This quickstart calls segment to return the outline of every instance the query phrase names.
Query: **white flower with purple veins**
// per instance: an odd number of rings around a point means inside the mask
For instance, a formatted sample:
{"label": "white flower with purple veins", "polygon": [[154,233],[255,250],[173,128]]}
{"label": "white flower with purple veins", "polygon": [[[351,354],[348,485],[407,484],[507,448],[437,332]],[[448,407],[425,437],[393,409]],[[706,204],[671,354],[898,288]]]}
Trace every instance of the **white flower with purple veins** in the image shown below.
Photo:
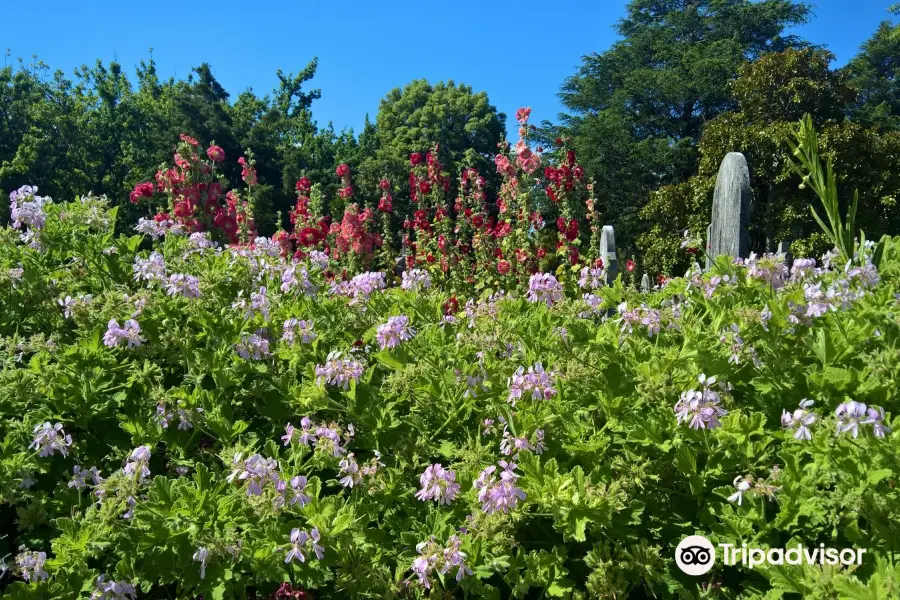
{"label": "white flower with purple veins", "polygon": [[359,485],[364,481],[358,464],[353,453],[349,453],[345,458],[341,460],[339,464],[340,468],[340,474],[344,476],[339,479],[339,483],[344,487],[352,488]]}
{"label": "white flower with purple veins", "polygon": [[86,489],[88,485],[89,480],[92,480],[94,471],[96,473],[96,468],[92,467],[92,470],[84,469],[78,465],[73,466],[73,479],[68,483],[68,487],[73,488],[79,491]]}
{"label": "white flower with purple veins", "polygon": [[346,455],[346,450],[341,444],[342,440],[338,431],[335,427],[320,425],[315,432],[316,437],[315,446],[324,452],[329,453],[334,457],[340,457]]}
{"label": "white flower with purple veins", "polygon": [[316,365],[315,370],[316,380],[319,385],[328,384],[348,390],[350,386],[351,381],[358,382],[364,370],[364,366],[360,362],[348,358],[344,359],[340,351],[331,351],[328,356],[325,365]]}
{"label": "white flower with purple veins", "polygon": [[495,478],[496,466],[490,466],[483,470],[474,483],[474,488],[479,491],[478,499],[482,504],[482,510],[489,515],[497,511],[506,513],[515,508],[519,500],[525,500],[526,493],[515,485],[519,476],[514,472],[517,467],[516,463],[511,463],[501,460],[499,464],[502,470],[499,481]]}
{"label": "white flower with purple veins", "polygon": [[48,579],[49,575],[44,568],[47,556],[45,552],[25,551],[24,546],[19,549],[22,550],[15,558],[16,564],[23,578],[27,582],[36,582]]}
{"label": "white flower with purple veins", "polygon": [[300,335],[300,341],[305,344],[309,344],[317,338],[317,334],[314,331],[314,324],[312,320],[308,321],[292,318],[285,320],[281,340],[290,346],[294,345],[296,336]]}
{"label": "white flower with purple veins", "polygon": [[200,297],[201,293],[199,287],[199,280],[197,277],[185,274],[174,274],[169,277],[168,283],[166,287],[166,291],[169,296],[174,296],[178,294],[190,298],[195,298]]}
{"label": "white flower with purple veins", "polygon": [[456,473],[452,470],[445,470],[440,463],[433,464],[426,468],[420,478],[421,489],[414,496],[421,501],[435,500],[440,505],[450,505],[460,491],[461,487],[456,481]]}
{"label": "white flower with purple veins", "polygon": [[582,288],[592,290],[605,286],[605,270],[602,268],[591,268],[586,266],[581,269],[578,285]]}
{"label": "white flower with purple veins", "polygon": [[65,434],[62,423],[57,423],[51,426],[50,422],[46,422],[35,426],[34,430],[35,436],[32,443],[28,448],[39,450],[39,457],[53,456],[57,451],[65,457],[68,453],[67,448],[72,445],[72,440],[71,436]]}
{"label": "white flower with purple veins", "polygon": [[751,482],[743,477],[739,476],[733,480],[733,485],[736,489],[735,493],[728,497],[728,502],[736,502],[739,506],[742,505],[743,495],[751,488]]}
{"label": "white flower with purple veins", "polygon": [[282,272],[281,277],[282,284],[280,289],[284,293],[288,293],[291,289],[298,288],[305,294],[309,296],[314,296],[317,291],[317,286],[310,281],[308,272],[305,267],[299,267],[295,264],[292,264]]}
{"label": "white flower with purple veins", "polygon": [[108,324],[108,328],[103,339],[105,345],[111,348],[119,346],[123,341],[127,341],[127,348],[132,348],[141,346],[145,339],[140,336],[141,327],[136,320],[130,319],[125,322],[125,326],[121,327],[116,319],[111,319]]}
{"label": "white flower with purple veins", "polygon": [[550,308],[556,303],[563,299],[563,290],[562,286],[552,274],[546,273],[536,273],[531,276],[529,282],[529,290],[525,296],[532,303],[543,302]]}
{"label": "white flower with purple veins", "polygon": [[270,303],[267,297],[267,288],[264,286],[260,287],[258,292],[251,293],[250,298],[251,301],[249,310],[257,312],[263,316],[263,318],[267,320],[269,316]]}
{"label": "white flower with purple veins", "polygon": [[814,400],[804,399],[799,402],[799,408],[790,413],[786,411],[783,411],[781,419],[782,426],[787,429],[795,429],[793,437],[798,440],[811,440],[811,434],[809,427],[816,419],[816,415],[807,409],[814,404]]}
{"label": "white flower with purple veins", "polygon": [[309,553],[310,549],[319,561],[323,558],[325,550],[323,546],[319,544],[320,540],[320,534],[317,528],[313,528],[309,533],[305,531],[294,528],[291,533],[290,537],[291,545],[284,562],[289,564],[294,558],[304,563],[307,555],[303,552]]}
{"label": "white flower with purple veins", "polygon": [[869,407],[867,410],[867,419],[862,422],[864,423],[873,425],[873,435],[877,438],[884,438],[886,434],[893,430],[884,424],[885,414],[883,407]]}
{"label": "white flower with purple veins", "polygon": [[10,205],[12,225],[13,229],[19,229],[25,226],[35,230],[41,230],[46,223],[46,215],[44,211],[44,205],[54,203],[50,197],[41,197],[36,194],[38,190],[37,186],[25,185],[10,193]]}
{"label": "white flower with purple veins", "polygon": [[836,415],[838,419],[837,434],[850,431],[854,439],[858,437],[860,425],[872,424],[873,428],[873,435],[877,438],[884,438],[886,434],[891,432],[890,428],[884,424],[885,414],[883,408],[869,407],[865,404],[854,401],[840,404],[836,410]]}
{"label": "white flower with purple veins", "polygon": [[721,399],[719,394],[710,387],[717,382],[715,377],[706,378],[705,374],[700,374],[699,379],[703,389],[699,391],[692,390],[682,393],[680,398],[674,407],[674,411],[677,417],[678,423],[689,421],[689,426],[694,429],[714,429],[720,425],[719,418],[728,414],[720,405]]}
{"label": "white flower with purple veins", "polygon": [[731,364],[740,364],[740,359],[741,351],[745,343],[739,335],[739,327],[735,324],[731,324],[730,330],[723,330],[720,336],[720,342],[729,346],[730,348],[731,355],[728,361]]}
{"label": "white flower with purple veins", "polygon": [[136,474],[139,482],[140,482],[150,475],[149,465],[149,461],[151,457],[151,451],[148,446],[144,445],[133,450],[128,459],[124,470],[125,474],[134,477]]}
{"label": "white flower with purple veins", "polygon": [[376,338],[382,350],[399,346],[401,342],[409,340],[414,336],[416,332],[413,328],[409,327],[409,318],[403,315],[388,318],[388,322],[377,327]]}
{"label": "white flower with purple veins", "polygon": [[507,456],[516,455],[517,457],[520,451],[531,451],[535,449],[526,435],[517,437],[508,432],[508,425],[504,425],[500,447],[501,453]]}
{"label": "white flower with purple veins", "polygon": [[309,254],[309,262],[311,266],[321,271],[327,270],[329,266],[329,258],[327,254],[318,250],[312,250]]}
{"label": "white flower with purple veins", "polygon": [[307,484],[307,478],[303,476],[295,476],[290,481],[292,496],[288,504],[292,505],[299,504],[300,508],[302,508],[311,501],[305,491]]}
{"label": "white flower with purple veins", "polygon": [[401,288],[404,290],[417,292],[421,290],[426,290],[430,288],[432,284],[430,277],[427,271],[420,269],[411,269],[413,270],[403,272],[402,277]]}
{"label": "white flower with purple veins", "polygon": [[198,249],[216,248],[216,243],[210,239],[207,232],[194,232],[189,237],[190,244]]}
{"label": "white flower with purple veins", "polygon": [[260,360],[270,355],[269,344],[268,339],[259,334],[263,331],[259,330],[253,334],[242,334],[241,340],[235,347],[237,354],[242,358],[246,360]]}
{"label": "white flower with purple veins", "polygon": [[162,255],[155,251],[146,259],[140,258],[136,258],[133,266],[134,281],[156,281],[163,282],[166,278],[166,268],[164,259]]}
{"label": "white flower with purple veins", "polygon": [[[279,482],[278,471],[278,464],[276,460],[272,459],[267,459],[258,454],[254,454],[241,464],[229,477],[229,482],[238,471],[239,473],[238,479],[248,481],[247,492],[247,496],[261,496],[263,492],[262,486],[268,481],[275,483]],[[239,455],[234,458],[239,462]]]}
{"label": "white flower with purple veins", "polygon": [[199,547],[193,555],[193,560],[200,563],[200,578],[203,579],[205,578],[205,573],[207,565],[207,561],[209,557],[209,552],[208,548],[204,547]]}
{"label": "white flower with purple veins", "polygon": [[136,588],[125,580],[117,581],[105,581],[105,575],[101,574],[96,581],[89,600],[137,600]]}
{"label": "white flower with purple veins", "polygon": [[529,367],[527,373],[524,367],[519,367],[515,373],[508,380],[509,394],[507,400],[514,407],[518,400],[529,395],[534,400],[547,400],[556,395],[557,391],[554,386],[556,375],[554,371],[545,371],[541,363],[539,362]]}
{"label": "white flower with purple veins", "polygon": [[350,281],[346,281],[332,284],[329,292],[333,295],[347,297],[351,299],[350,304],[355,305],[366,302],[371,294],[375,291],[386,288],[386,282],[385,273],[381,272],[366,272],[353,277]]}

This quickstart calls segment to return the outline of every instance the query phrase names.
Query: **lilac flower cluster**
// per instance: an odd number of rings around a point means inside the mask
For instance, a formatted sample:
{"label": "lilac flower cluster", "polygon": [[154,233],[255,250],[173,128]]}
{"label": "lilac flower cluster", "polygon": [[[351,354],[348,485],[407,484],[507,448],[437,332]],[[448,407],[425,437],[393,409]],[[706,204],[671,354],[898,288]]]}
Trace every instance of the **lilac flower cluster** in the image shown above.
{"label": "lilac flower cluster", "polygon": [[414,496],[421,501],[427,501],[432,500],[437,502],[441,505],[450,505],[459,493],[462,486],[456,482],[456,471],[444,469],[440,463],[436,463],[427,467],[420,477],[421,488]]}
{"label": "lilac flower cluster", "polygon": [[432,284],[430,277],[427,271],[415,268],[408,271],[404,271],[402,275],[401,289],[408,291],[415,291],[426,290],[430,288]]}
{"label": "lilac flower cluster", "polygon": [[502,470],[498,481],[494,475],[498,468],[492,465],[484,469],[474,483],[474,489],[479,491],[478,498],[482,505],[482,510],[489,515],[499,511],[505,513],[517,506],[518,501],[526,498],[526,493],[515,485],[519,477],[514,471],[518,465],[502,460],[498,463]]}
{"label": "lilac flower cluster", "polygon": [[786,411],[783,411],[781,419],[782,426],[789,430],[795,429],[793,437],[798,440],[811,440],[811,434],[809,427],[816,419],[816,415],[807,409],[814,404],[814,400],[804,399],[799,402],[799,408],[790,413]]}
{"label": "lilac flower cluster", "polygon": [[289,318],[283,323],[283,333],[281,340],[289,346],[294,345],[296,336],[299,334],[301,343],[308,344],[316,339],[317,335],[314,331],[314,324],[312,320],[308,321]]}
{"label": "lilac flower cluster", "polygon": [[111,348],[119,346],[121,342],[127,341],[127,348],[132,348],[141,346],[145,339],[140,336],[141,327],[136,320],[130,319],[125,322],[125,326],[121,327],[116,319],[111,319],[108,324],[108,328],[104,335],[103,341],[105,345]]}
{"label": "lilac flower cluster", "polygon": [[330,260],[326,253],[318,250],[311,250],[308,257],[310,265],[320,271],[324,271],[328,269]]}
{"label": "lilac flower cluster", "polygon": [[233,459],[231,474],[226,478],[230,483],[236,477],[240,480],[248,482],[247,489],[247,496],[261,496],[263,492],[263,486],[268,482],[275,484],[279,481],[277,460],[267,459],[259,454],[253,454],[245,460],[241,459],[242,455],[238,452]]}
{"label": "lilac flower cluster", "polygon": [[784,262],[784,256],[768,253],[758,257],[755,253],[751,253],[749,258],[742,263],[747,267],[748,276],[765,281],[775,289],[783,287],[789,275],[788,269]]}
{"label": "lilac flower cluster", "polygon": [[201,294],[199,287],[199,279],[195,276],[184,274],[172,274],[169,278],[166,288],[166,293],[170,296],[174,296],[177,294],[190,298],[198,298]]}
{"label": "lilac flower cluster", "polygon": [[92,467],[88,470],[78,465],[73,466],[73,479],[68,483],[68,487],[81,491],[87,488],[89,484],[89,480],[94,486],[100,485],[103,481],[99,471],[96,467]]}
{"label": "lilac flower cluster", "polygon": [[621,331],[631,333],[635,325],[638,325],[646,327],[648,335],[652,336],[656,335],[661,331],[662,319],[662,314],[660,310],[651,308],[642,304],[640,308],[636,309],[628,309],[626,302],[622,302],[617,308],[620,315],[619,320],[621,324]]}
{"label": "lilac flower cluster", "polygon": [[883,408],[875,407],[869,407],[865,404],[854,401],[839,404],[835,412],[838,421],[837,430],[838,435],[849,431],[854,439],[858,438],[860,425],[872,425],[874,438],[884,438],[886,434],[891,432],[891,428],[884,424],[885,413]]}
{"label": "lilac flower cluster", "polygon": [[465,564],[466,554],[460,550],[462,541],[458,536],[454,535],[448,539],[446,546],[437,544],[433,535],[428,541],[417,544],[416,548],[419,554],[412,564],[411,569],[421,585],[427,589],[433,587],[430,578],[435,571],[442,575],[447,573],[454,568],[458,569],[455,576],[457,582],[462,580],[464,576],[473,574],[472,570]]}
{"label": "lilac flower cluster", "polygon": [[291,290],[297,288],[302,293],[308,296],[314,296],[317,291],[317,287],[309,278],[309,273],[305,267],[300,266],[298,272],[298,265],[292,264],[282,272],[281,279],[282,283],[280,288],[283,293],[287,293]]}
{"label": "lilac flower cluster", "polygon": [[151,457],[151,451],[148,446],[144,445],[133,450],[127,460],[124,469],[124,473],[131,477],[137,476],[138,482],[143,482],[150,474],[149,465],[149,461]]}
{"label": "lilac flower cluster", "polygon": [[339,482],[343,487],[350,488],[361,485],[365,480],[365,478],[375,475],[380,467],[385,465],[380,462],[381,452],[375,451],[375,455],[367,464],[360,465],[357,461],[353,452],[349,453],[339,463],[341,478],[340,476]]}
{"label": "lilac flower cluster", "polygon": [[349,297],[351,305],[355,305],[365,303],[373,292],[386,288],[386,282],[385,273],[381,272],[364,272],[354,277],[349,281],[344,281],[332,284],[330,291],[331,295]]}
{"label": "lilac flower cluster", "polygon": [[343,358],[341,351],[333,351],[328,354],[325,365],[316,365],[315,370],[316,380],[319,385],[328,384],[348,390],[350,386],[351,381],[358,382],[365,369],[362,363],[351,358]]}
{"label": "lilac flower cluster", "polygon": [[58,451],[63,457],[67,456],[68,452],[67,448],[72,445],[72,439],[70,435],[65,434],[62,423],[57,423],[52,426],[49,422],[45,422],[34,427],[35,438],[28,448],[39,450],[39,456],[43,457],[52,456]]}
{"label": "lilac flower cluster", "polygon": [[[174,412],[163,402],[158,403],[156,409],[156,413],[153,420],[164,429],[168,429],[169,421],[173,419],[177,413],[179,419],[178,430],[187,430],[193,428],[189,409],[184,408],[183,402],[179,400],[177,404]],[[197,407],[193,410],[199,414],[203,412],[203,408]]]}
{"label": "lilac flower cluster", "polygon": [[281,437],[284,446],[289,446],[296,437],[301,445],[313,447],[336,458],[346,455],[345,445],[349,443],[355,434],[355,430],[352,424],[348,424],[346,431],[342,431],[341,427],[334,423],[328,425],[322,424],[316,425],[307,415],[300,420],[300,430],[288,423],[285,428],[285,435]]}
{"label": "lilac flower cluster", "polygon": [[734,479],[732,484],[736,491],[727,498],[728,502],[736,503],[741,507],[744,495],[766,496],[770,500],[774,500],[777,492],[782,488],[774,485],[781,473],[777,465],[772,470],[771,476],[767,479],[758,479],[751,476],[738,476]]}
{"label": "lilac flower cluster", "polygon": [[53,203],[51,197],[37,196],[38,186],[24,185],[9,194],[12,226],[15,230],[26,226],[34,230],[41,230],[46,222],[46,215],[44,211],[44,205]]}
{"label": "lilac flower cluster", "polygon": [[605,269],[601,268],[591,268],[586,266],[582,268],[578,282],[579,286],[583,289],[593,290],[605,286]]}
{"label": "lilac flower cluster", "polygon": [[409,318],[404,315],[390,317],[386,323],[378,326],[376,333],[376,338],[381,349],[395,348],[402,342],[406,341],[412,338],[416,332],[413,328],[409,327]]}
{"label": "lilac flower cluster", "polygon": [[261,329],[252,334],[242,334],[240,342],[235,347],[237,354],[242,358],[246,360],[261,360],[265,357],[270,355],[269,344],[269,340],[263,335],[265,331]]}
{"label": "lilac flower cluster", "polygon": [[817,275],[820,271],[816,267],[816,260],[813,258],[795,258],[790,269],[790,279],[793,281],[797,281]]}
{"label": "lilac flower cluster", "polygon": [[88,600],[137,600],[137,593],[135,587],[126,580],[116,581],[106,581],[105,575],[101,574],[95,582],[93,590]]}
{"label": "lilac flower cluster", "polygon": [[529,289],[525,296],[532,303],[543,302],[550,308],[556,303],[563,299],[564,295],[562,286],[556,278],[551,273],[535,273],[530,277],[529,284]]}
{"label": "lilac flower cluster", "polygon": [[[702,386],[702,390],[690,390],[681,394],[679,401],[675,404],[674,409],[678,423],[690,422],[689,426],[694,429],[714,429],[720,425],[719,418],[729,413],[720,406],[721,400],[720,394],[711,387],[717,382],[715,377],[706,378],[705,374],[700,374],[698,378]],[[727,386],[720,384],[719,389],[723,391],[728,390]]]}
{"label": "lilac flower cluster", "polygon": [[161,282],[166,279],[166,266],[163,256],[159,253],[154,251],[147,259],[136,257],[133,267],[134,281],[156,281]]}
{"label": "lilac flower cluster", "polygon": [[291,544],[289,548],[284,562],[289,563],[295,559],[303,563],[311,550],[319,561],[324,557],[324,548],[320,543],[320,534],[317,528],[313,528],[308,534],[306,531],[295,528],[291,530],[290,539]]}
{"label": "lilac flower cluster", "polygon": [[69,319],[73,318],[76,311],[80,308],[88,305],[92,300],[92,295],[88,294],[80,294],[77,298],[73,298],[67,295],[65,298],[60,298],[57,302],[63,309],[65,318]]}
{"label": "lilac flower cluster", "polygon": [[534,434],[534,442],[531,441],[528,436],[515,436],[508,431],[508,425],[504,424],[500,446],[501,453],[507,456],[511,456],[515,461],[521,451],[533,452],[536,454],[542,454],[546,449],[544,442],[544,431],[541,429],[537,429]]}
{"label": "lilac flower cluster", "polygon": [[200,250],[217,248],[217,243],[210,239],[208,232],[194,232],[189,237],[190,242],[193,247]]}
{"label": "lilac flower cluster", "polygon": [[159,221],[152,219],[148,219],[141,217],[134,229],[141,234],[150,235],[153,240],[158,239],[167,235],[181,235],[185,233],[182,225],[171,219],[166,219]]}
{"label": "lilac flower cluster", "polygon": [[16,564],[23,578],[27,582],[36,582],[48,579],[49,575],[44,568],[46,562],[47,556],[45,552],[28,551],[24,547],[20,547],[20,553],[15,557]]}
{"label": "lilac flower cluster", "polygon": [[601,313],[601,307],[603,302],[603,298],[590,293],[585,293],[582,297],[583,302],[587,305],[588,309],[579,313],[579,318],[591,318]]}
{"label": "lilac flower cluster", "polygon": [[544,371],[543,364],[539,362],[529,367],[526,373],[524,366],[519,368],[508,380],[509,394],[507,400],[513,407],[519,399],[530,395],[532,400],[547,400],[556,395],[555,383],[556,373],[552,371]]}

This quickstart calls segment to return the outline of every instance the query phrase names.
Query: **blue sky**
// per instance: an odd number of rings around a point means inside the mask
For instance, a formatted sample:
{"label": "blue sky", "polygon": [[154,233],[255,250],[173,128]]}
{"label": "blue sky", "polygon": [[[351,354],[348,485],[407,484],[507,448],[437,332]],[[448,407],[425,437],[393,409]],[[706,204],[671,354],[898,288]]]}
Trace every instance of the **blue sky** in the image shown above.
{"label": "blue sky", "polygon": [[[249,86],[258,94],[268,93],[276,84],[275,71],[298,72],[314,55],[319,57],[319,69],[311,85],[322,89],[322,98],[313,105],[314,118],[322,127],[331,120],[338,130],[348,126],[359,132],[367,112],[374,119],[379,101],[389,90],[419,77],[435,81],[451,79],[488,92],[492,103],[508,115],[509,123],[517,106],[531,105],[533,120],[554,119],[562,109],[556,95],[563,80],[575,71],[582,55],[607,49],[616,39],[612,26],[624,13],[625,0],[519,0],[515,3],[460,0],[450,3],[414,3],[389,0],[347,0],[336,2],[262,2],[150,3],[124,0],[110,1],[33,0],[24,2],[0,2],[0,51],[9,48],[12,58],[37,56],[53,68],[70,73],[80,64],[117,59],[129,72],[152,51],[161,75],[182,77],[203,61],[211,63],[217,80],[234,96]],[[815,18],[796,32],[814,43],[825,44],[836,54],[839,65],[845,63],[888,15],[886,8],[895,0],[820,0],[814,3]]]}

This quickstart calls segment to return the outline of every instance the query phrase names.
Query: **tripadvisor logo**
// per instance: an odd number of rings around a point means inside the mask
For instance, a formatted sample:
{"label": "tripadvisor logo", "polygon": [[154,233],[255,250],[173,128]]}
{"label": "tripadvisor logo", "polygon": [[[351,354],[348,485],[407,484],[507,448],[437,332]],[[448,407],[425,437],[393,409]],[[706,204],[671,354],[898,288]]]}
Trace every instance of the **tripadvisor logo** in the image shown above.
{"label": "tripadvisor logo", "polygon": [[[861,564],[866,548],[828,548],[821,544],[817,547],[808,548],[800,544],[786,548],[769,548],[749,547],[745,544],[738,546],[734,544],[720,543],[721,558],[726,566],[743,565],[752,569],[759,565],[797,565],[806,564],[835,565],[840,564],[846,566]],[[705,574],[712,568],[716,560],[716,548],[705,536],[693,535],[685,538],[677,545],[675,552],[676,565],[686,574],[696,576]]]}

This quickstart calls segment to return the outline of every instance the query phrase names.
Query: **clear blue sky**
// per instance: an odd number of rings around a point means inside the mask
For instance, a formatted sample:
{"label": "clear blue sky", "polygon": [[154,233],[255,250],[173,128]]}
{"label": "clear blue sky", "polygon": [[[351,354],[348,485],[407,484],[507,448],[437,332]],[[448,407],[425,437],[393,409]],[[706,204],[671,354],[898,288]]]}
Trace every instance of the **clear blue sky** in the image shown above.
{"label": "clear blue sky", "polygon": [[[420,77],[435,81],[451,79],[488,92],[491,102],[507,115],[509,124],[517,107],[531,105],[533,120],[555,119],[562,108],[556,96],[563,79],[574,72],[584,54],[602,51],[617,39],[611,26],[624,14],[625,0],[519,0],[515,2],[458,1],[413,3],[390,0],[345,0],[336,2],[270,1],[167,2],[67,0],[0,1],[0,52],[9,47],[12,58],[37,56],[54,69],[60,68],[69,74],[80,64],[117,59],[130,73],[152,46],[161,76],[185,76],[192,66],[209,61],[218,80],[234,97],[249,86],[260,96],[274,88],[277,68],[296,73],[314,56],[319,57],[319,69],[311,85],[322,89],[322,99],[313,104],[313,116],[321,127],[332,121],[338,130],[348,126],[359,132],[367,112],[374,119],[380,99],[391,89]],[[820,0],[814,3],[815,19],[796,31],[813,43],[828,45],[843,65],[888,15],[886,7],[896,0]]]}

